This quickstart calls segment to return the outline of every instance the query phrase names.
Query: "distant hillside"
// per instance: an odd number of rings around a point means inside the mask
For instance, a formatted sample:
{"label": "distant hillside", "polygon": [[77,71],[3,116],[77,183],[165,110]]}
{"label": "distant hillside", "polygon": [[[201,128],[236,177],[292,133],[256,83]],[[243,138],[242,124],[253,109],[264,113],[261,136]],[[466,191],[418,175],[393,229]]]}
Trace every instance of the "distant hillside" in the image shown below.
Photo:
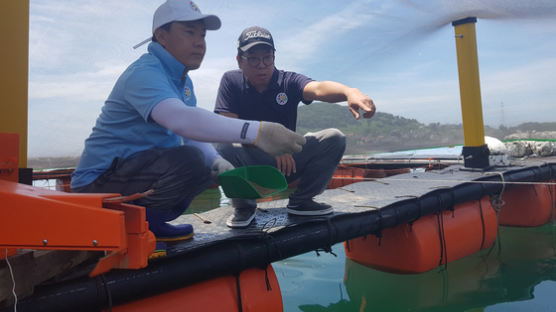
{"label": "distant hillside", "polygon": [[[321,130],[327,128],[338,128],[347,135],[347,147],[346,154],[385,152],[408,149],[464,144],[462,124],[442,124],[438,123],[424,124],[415,120],[380,112],[370,119],[355,120],[347,107],[336,104],[324,103],[315,103],[299,106],[297,132],[302,133]],[[556,139],[556,122],[544,123],[529,122],[513,127],[503,127],[497,128],[485,127],[485,134],[501,139]],[[38,158],[30,158],[28,164],[32,168],[52,168],[75,167],[79,161],[79,157],[42,157]]]}
{"label": "distant hillside", "polygon": [[[409,149],[464,144],[462,124],[448,124],[432,123],[427,125],[414,120],[379,112],[371,119],[365,119],[355,120],[347,107],[336,104],[324,103],[315,103],[299,106],[297,132],[302,133],[329,128],[338,128],[346,134],[348,143],[346,154],[351,154],[381,152]],[[485,126],[485,134],[501,139],[528,138],[556,139],[556,126],[556,122],[550,123],[538,123],[530,122],[514,127],[501,127],[497,129]]]}

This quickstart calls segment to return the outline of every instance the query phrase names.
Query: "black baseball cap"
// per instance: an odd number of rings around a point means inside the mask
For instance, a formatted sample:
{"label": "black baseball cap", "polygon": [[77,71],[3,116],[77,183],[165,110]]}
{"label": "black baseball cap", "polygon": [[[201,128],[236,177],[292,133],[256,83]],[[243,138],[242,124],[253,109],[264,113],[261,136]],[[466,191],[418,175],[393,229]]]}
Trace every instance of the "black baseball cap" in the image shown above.
{"label": "black baseball cap", "polygon": [[257,26],[253,26],[245,29],[241,34],[238,39],[238,49],[244,52],[257,45],[262,44],[270,46],[274,51],[275,49],[274,44],[272,36],[268,30],[264,28]]}

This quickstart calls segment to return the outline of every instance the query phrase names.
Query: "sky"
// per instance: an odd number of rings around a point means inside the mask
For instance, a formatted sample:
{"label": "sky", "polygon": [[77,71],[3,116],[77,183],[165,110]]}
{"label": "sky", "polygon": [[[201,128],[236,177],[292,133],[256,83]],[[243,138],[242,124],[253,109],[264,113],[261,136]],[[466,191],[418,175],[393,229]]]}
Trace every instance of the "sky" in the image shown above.
{"label": "sky", "polygon": [[[199,106],[212,111],[220,78],[225,71],[237,68],[235,59],[238,36],[244,28],[255,25],[269,29],[276,42],[276,68],[301,73],[316,80],[334,80],[359,89],[373,99],[378,111],[415,119],[423,123],[461,123],[461,112],[453,21],[470,16],[477,16],[476,29],[484,123],[491,126],[512,126],[525,122],[556,122],[556,0],[426,0],[364,0],[342,1],[199,0],[195,2],[203,13],[220,16],[222,29],[207,32],[207,52],[200,69],[190,72]],[[29,128],[28,157],[79,156],[113,84],[125,68],[146,51],[146,45],[134,50],[133,46],[152,35],[152,15],[163,0],[30,0],[29,76]]]}

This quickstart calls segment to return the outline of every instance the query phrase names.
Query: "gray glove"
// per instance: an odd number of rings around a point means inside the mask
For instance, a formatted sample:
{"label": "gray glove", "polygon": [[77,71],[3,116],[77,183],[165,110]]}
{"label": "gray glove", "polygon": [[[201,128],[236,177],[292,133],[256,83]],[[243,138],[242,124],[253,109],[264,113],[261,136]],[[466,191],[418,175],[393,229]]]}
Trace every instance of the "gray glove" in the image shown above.
{"label": "gray glove", "polygon": [[259,132],[254,144],[269,154],[273,156],[289,153],[291,154],[300,152],[302,149],[302,145],[306,143],[305,137],[290,130],[278,123],[262,121]]}
{"label": "gray glove", "polygon": [[218,177],[218,175],[227,171],[231,170],[235,168],[232,164],[225,159],[221,157],[217,157],[213,162],[212,166],[211,167],[211,175],[213,179],[213,180],[217,181]]}

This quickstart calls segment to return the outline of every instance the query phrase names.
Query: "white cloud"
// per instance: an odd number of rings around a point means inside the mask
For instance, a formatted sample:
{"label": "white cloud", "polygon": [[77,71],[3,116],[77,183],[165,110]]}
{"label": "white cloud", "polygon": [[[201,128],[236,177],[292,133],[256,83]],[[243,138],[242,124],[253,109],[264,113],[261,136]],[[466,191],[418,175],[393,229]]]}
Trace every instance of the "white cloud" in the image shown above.
{"label": "white cloud", "polygon": [[348,5],[340,11],[327,16],[312,24],[295,31],[294,36],[284,36],[284,39],[275,39],[280,49],[281,58],[287,60],[282,63],[288,68],[297,67],[306,59],[314,57],[314,54],[332,41],[337,37],[353,29],[370,22],[373,15],[366,13],[362,8],[362,2],[354,2]]}
{"label": "white cloud", "polygon": [[[556,58],[535,60],[515,67],[498,70],[485,71],[481,72],[481,88],[484,123],[494,126],[498,126],[503,122],[507,125],[515,125],[522,122],[535,120],[541,122],[553,121],[556,114],[556,90],[553,85],[556,80]],[[366,79],[359,77],[363,85],[373,86],[373,91],[366,91],[374,99],[378,110],[410,118],[414,118],[425,123],[436,122],[461,123],[461,113],[458,75],[455,71],[452,79],[442,79],[434,78],[434,74],[425,75],[435,68],[433,64],[419,64],[402,72],[390,73]]]}
{"label": "white cloud", "polygon": [[549,89],[554,89],[556,80],[556,58],[551,58],[536,60],[530,63],[516,67],[488,74],[482,79],[482,83],[486,91],[490,93],[501,93],[505,94],[520,93],[525,93],[534,94]]}
{"label": "white cloud", "polygon": [[195,92],[197,99],[197,106],[212,111],[214,107],[217,92],[222,75],[229,70],[237,67],[237,63],[233,57],[223,57],[219,58],[214,58],[204,61],[200,69],[193,71],[189,73],[194,84]]}
{"label": "white cloud", "polygon": [[[306,73],[310,76],[341,81],[359,88],[373,97],[379,110],[427,122],[460,122],[459,92],[452,29],[441,28],[441,32],[433,32],[434,28],[448,23],[455,13],[467,12],[460,2],[439,0],[430,2],[373,0],[330,3],[314,0],[296,2],[197,0],[204,13],[215,13],[222,19],[223,28],[207,35],[208,52],[200,69],[190,73],[194,83],[199,106],[212,111],[221,75],[227,70],[236,68],[235,57],[237,37],[243,28],[254,25],[266,26],[274,35],[279,53],[277,64],[280,68]],[[32,0],[30,25],[29,144],[30,156],[78,154],[119,74],[146,49],[131,50],[131,46],[147,37],[151,31],[152,12],[163,1],[121,1],[87,0],[63,1]],[[504,102],[505,120],[512,123],[534,120],[553,121],[556,113],[554,82],[556,77],[555,42],[548,39],[556,36],[556,24],[551,18],[520,23],[508,29],[512,35],[505,38],[512,44],[499,46],[502,20],[480,23],[478,35],[482,42],[495,44],[480,46],[481,76],[485,122],[497,125],[501,119],[500,102]],[[506,16],[523,17],[535,15],[535,4],[550,15],[555,2],[538,0],[521,4],[516,1],[488,0],[465,0],[473,10],[493,10],[492,6],[507,4],[512,7],[500,13]]]}
{"label": "white cloud", "polygon": [[29,99],[31,103],[36,100],[55,98],[62,100],[80,101],[85,100],[97,100],[102,101],[106,98],[117,78],[124,70],[128,64],[118,64],[116,65],[107,65],[94,72],[80,72],[64,74],[52,74],[34,75],[29,84]]}

